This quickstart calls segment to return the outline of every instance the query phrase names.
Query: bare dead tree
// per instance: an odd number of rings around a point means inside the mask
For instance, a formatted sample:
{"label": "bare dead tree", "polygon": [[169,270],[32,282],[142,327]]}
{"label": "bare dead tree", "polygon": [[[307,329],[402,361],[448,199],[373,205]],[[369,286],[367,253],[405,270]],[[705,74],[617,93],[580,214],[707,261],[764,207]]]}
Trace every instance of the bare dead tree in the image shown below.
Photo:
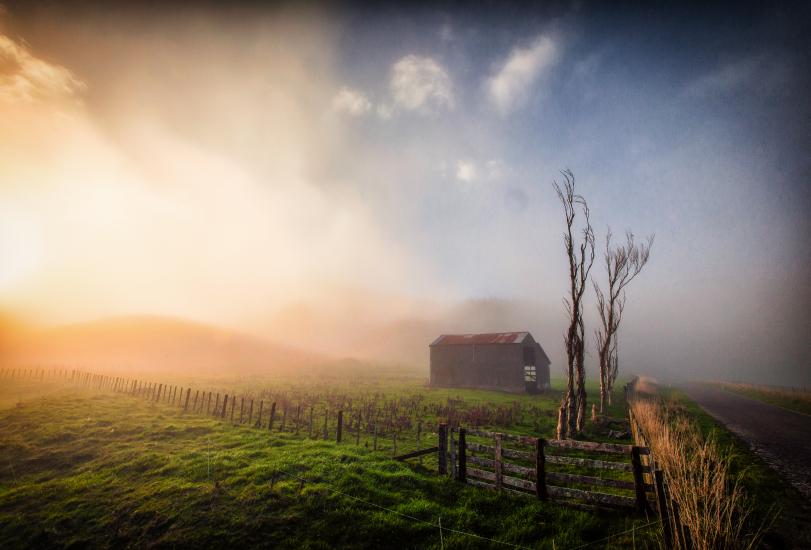
{"label": "bare dead tree", "polygon": [[[562,424],[565,428],[566,435],[570,437],[582,431],[586,410],[585,370],[584,361],[585,348],[584,329],[582,314],[582,300],[590,270],[593,264],[595,245],[594,235],[590,222],[588,205],[583,197],[575,192],[575,179],[571,170],[567,169],[562,172],[564,180],[560,186],[556,180],[553,185],[564,208],[566,227],[563,237],[564,244],[569,263],[570,291],[569,296],[563,299],[569,319],[569,326],[564,335],[564,342],[567,358],[567,388],[560,407],[565,411],[566,419]],[[582,212],[584,222],[579,242],[575,244],[575,218],[578,211]]]}
{"label": "bare dead tree", "polygon": [[604,412],[607,398],[610,404],[611,389],[618,373],[617,335],[626,303],[626,287],[642,270],[648,261],[654,238],[652,234],[645,243],[639,244],[635,242],[633,233],[626,231],[626,240],[624,244],[612,248],[612,233],[609,227],[605,241],[604,260],[608,281],[607,294],[602,290],[596,281],[592,280],[597,300],[597,309],[601,326],[595,332],[600,368],[600,413]]}

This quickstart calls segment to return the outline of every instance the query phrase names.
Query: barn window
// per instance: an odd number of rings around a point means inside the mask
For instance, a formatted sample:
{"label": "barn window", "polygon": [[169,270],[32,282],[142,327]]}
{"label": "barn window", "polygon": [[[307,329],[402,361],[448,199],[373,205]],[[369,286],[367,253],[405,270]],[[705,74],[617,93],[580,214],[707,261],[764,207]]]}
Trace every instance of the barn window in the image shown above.
{"label": "barn window", "polygon": [[536,367],[533,365],[526,365],[524,368],[524,376],[525,382],[537,382],[537,376]]}

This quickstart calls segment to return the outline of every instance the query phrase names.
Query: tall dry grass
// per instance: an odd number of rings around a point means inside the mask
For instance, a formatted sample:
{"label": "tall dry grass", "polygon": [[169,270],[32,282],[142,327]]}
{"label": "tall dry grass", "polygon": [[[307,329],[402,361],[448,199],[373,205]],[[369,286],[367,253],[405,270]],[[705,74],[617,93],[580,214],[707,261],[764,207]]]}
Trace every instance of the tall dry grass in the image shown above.
{"label": "tall dry grass", "polygon": [[764,526],[754,527],[753,509],[745,494],[742,484],[742,475],[731,474],[731,453],[720,449],[713,437],[704,438],[682,407],[672,403],[666,403],[659,397],[637,398],[630,405],[657,467],[663,471],[670,497],[675,504],[670,511],[674,542],[673,547],[677,549],[695,548],[700,549],[747,549],[756,547],[762,537]]}

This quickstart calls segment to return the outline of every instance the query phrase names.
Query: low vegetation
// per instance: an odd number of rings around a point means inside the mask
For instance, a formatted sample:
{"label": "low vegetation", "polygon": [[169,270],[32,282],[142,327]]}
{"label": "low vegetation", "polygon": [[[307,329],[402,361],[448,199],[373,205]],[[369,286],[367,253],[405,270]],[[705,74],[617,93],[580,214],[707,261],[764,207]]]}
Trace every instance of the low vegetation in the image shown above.
{"label": "low vegetation", "polygon": [[[655,545],[655,529],[646,518],[581,511],[533,499],[469,487],[437,475],[431,467],[391,460],[390,451],[376,452],[366,446],[255,429],[183,411],[178,407],[111,392],[78,389],[40,381],[4,381],[0,395],[6,407],[0,411],[0,537],[4,547],[39,546],[182,546],[271,545],[278,548],[387,547],[420,548],[492,548],[513,546],[535,548],[573,548],[591,543],[612,549]],[[507,406],[517,397],[499,393],[426,389],[417,381],[400,380],[376,389],[383,396],[422,394],[424,403],[445,403],[450,399]],[[556,411],[559,391],[546,396],[517,398],[523,408]],[[534,430],[534,417],[527,415],[514,426],[525,431]],[[541,413],[543,430],[552,432],[555,418]]]}
{"label": "low vegetation", "polygon": [[678,506],[678,514],[670,513],[674,524],[681,523],[684,528],[675,532],[676,548],[780,548],[809,547],[811,536],[805,528],[807,524],[807,505],[802,496],[748,448],[744,442],[706,413],[677,389],[657,386],[652,379],[641,378],[637,385],[637,398],[632,404],[632,409],[646,439],[658,467],[663,470],[671,496]]}
{"label": "low vegetation", "polygon": [[731,456],[719,447],[713,437],[704,437],[689,417],[674,404],[654,398],[636,400],[632,406],[635,417],[645,436],[657,465],[665,475],[670,496],[675,505],[671,511],[672,523],[675,527],[673,535],[674,547],[706,549],[723,548],[755,548],[762,535],[762,529],[751,530],[752,510],[739,476],[732,475],[730,469]]}
{"label": "low vegetation", "polygon": [[770,526],[765,532],[761,544],[762,548],[811,548],[811,530],[809,530],[809,506],[806,499],[771,467],[752,451],[747,444],[731,431],[721,424],[678,389],[660,387],[659,392],[662,397],[689,417],[704,437],[713,439],[718,447],[729,456],[729,473],[740,480],[748,495],[753,508],[753,516],[756,520]]}
{"label": "low vegetation", "polygon": [[726,390],[734,392],[755,399],[801,413],[811,415],[811,389],[807,388],[793,388],[774,386],[743,383],[721,382],[713,383]]}

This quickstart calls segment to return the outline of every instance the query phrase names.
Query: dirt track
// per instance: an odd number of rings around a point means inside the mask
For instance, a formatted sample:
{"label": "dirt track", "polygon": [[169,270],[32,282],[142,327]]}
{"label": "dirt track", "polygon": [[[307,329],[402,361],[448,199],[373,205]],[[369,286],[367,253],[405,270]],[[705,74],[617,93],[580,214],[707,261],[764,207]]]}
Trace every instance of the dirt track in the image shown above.
{"label": "dirt track", "polygon": [[752,449],[811,501],[811,416],[787,410],[737,394],[706,385],[691,384],[683,387],[687,394],[706,411],[747,442]]}

